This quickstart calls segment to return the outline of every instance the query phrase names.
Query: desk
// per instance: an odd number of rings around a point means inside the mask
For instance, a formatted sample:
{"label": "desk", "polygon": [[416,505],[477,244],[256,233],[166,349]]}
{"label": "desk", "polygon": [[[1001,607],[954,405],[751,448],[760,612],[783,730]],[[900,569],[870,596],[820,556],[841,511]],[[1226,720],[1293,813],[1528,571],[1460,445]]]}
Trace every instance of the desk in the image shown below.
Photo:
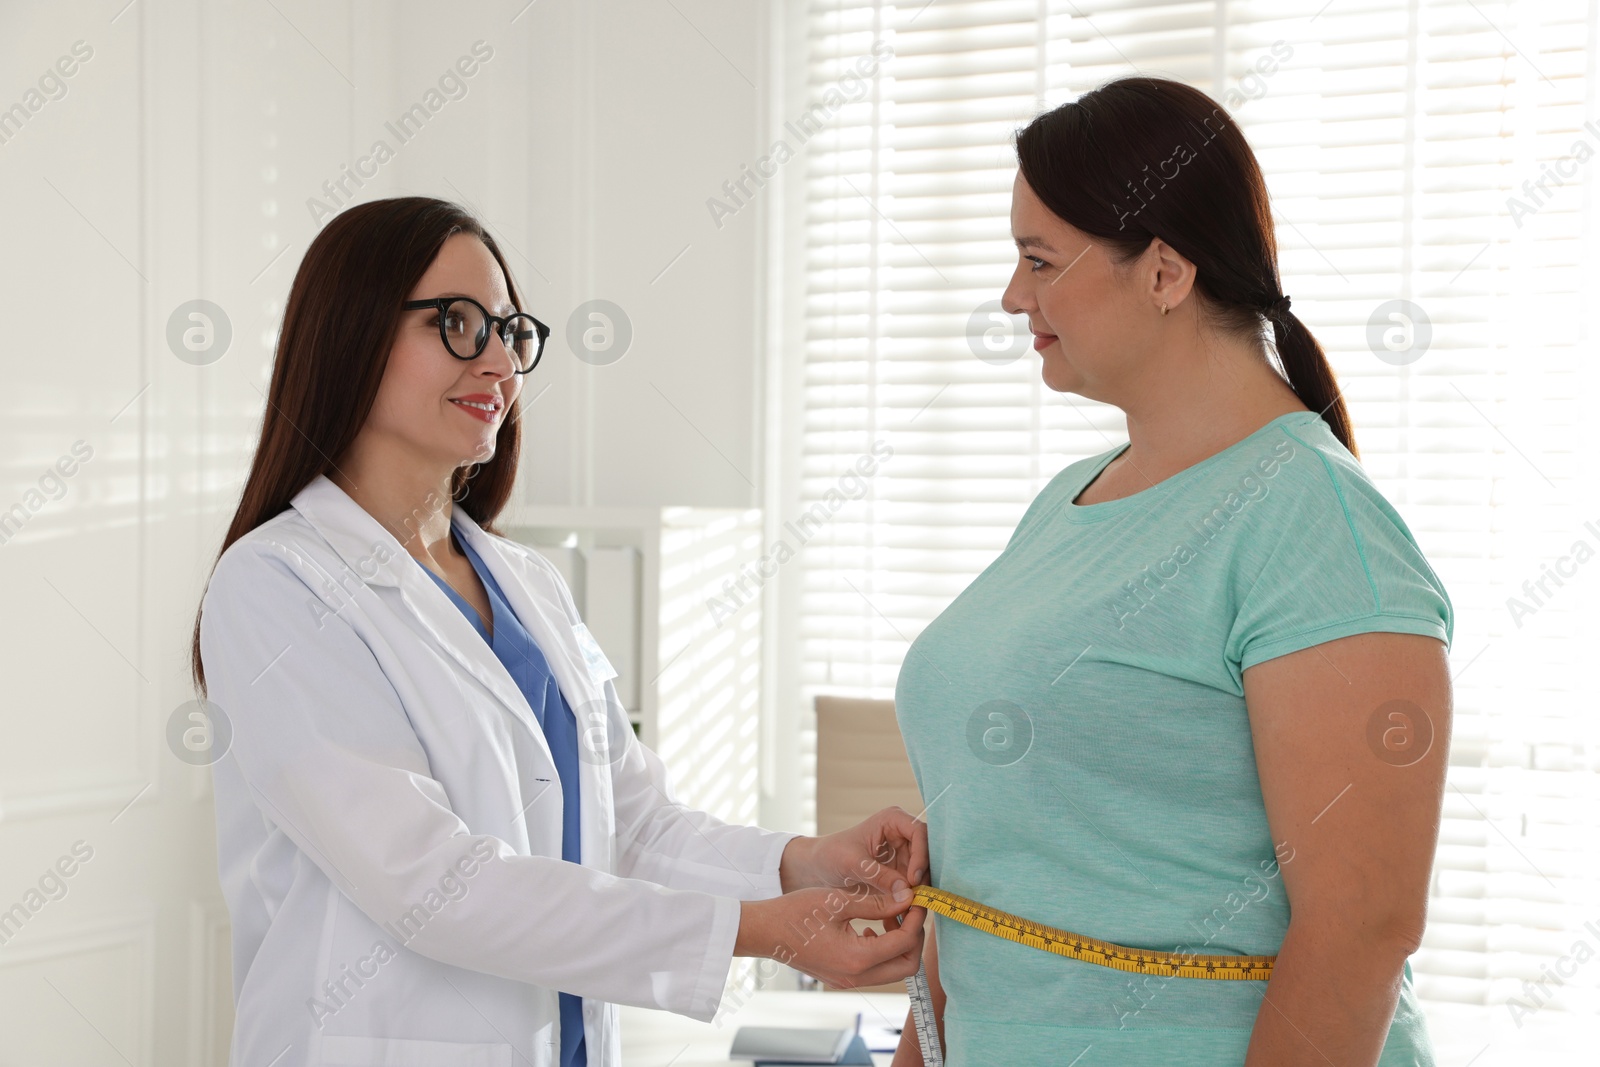
{"label": "desk", "polygon": [[[909,1007],[908,995],[897,993],[865,993],[770,990],[755,992],[739,1010],[728,1015],[720,1024],[703,1023],[667,1012],[624,1006],[620,1010],[624,1067],[721,1067],[741,1063],[748,1067],[749,1061],[730,1061],[727,1054],[737,1027],[744,1025],[842,1027],[853,1027],[859,1011],[864,1026],[874,1023],[899,1027],[904,1023]],[[878,1067],[888,1067],[892,1053],[879,1053],[873,1056]]]}

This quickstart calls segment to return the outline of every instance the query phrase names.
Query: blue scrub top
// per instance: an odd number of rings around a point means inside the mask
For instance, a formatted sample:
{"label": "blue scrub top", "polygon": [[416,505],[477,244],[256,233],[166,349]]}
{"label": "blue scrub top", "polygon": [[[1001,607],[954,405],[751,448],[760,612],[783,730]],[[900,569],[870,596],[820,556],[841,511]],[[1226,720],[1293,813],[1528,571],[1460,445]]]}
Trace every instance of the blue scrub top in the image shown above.
{"label": "blue scrub top", "polygon": [[[578,749],[575,716],[551,672],[545,656],[518,619],[486,564],[451,524],[456,543],[470,561],[487,592],[492,606],[493,637],[471,604],[429,568],[423,568],[469,620],[513,678],[541,725],[556,765],[563,798],[562,860],[580,863]],[[559,998],[562,1067],[587,1067],[581,997],[561,991]]]}

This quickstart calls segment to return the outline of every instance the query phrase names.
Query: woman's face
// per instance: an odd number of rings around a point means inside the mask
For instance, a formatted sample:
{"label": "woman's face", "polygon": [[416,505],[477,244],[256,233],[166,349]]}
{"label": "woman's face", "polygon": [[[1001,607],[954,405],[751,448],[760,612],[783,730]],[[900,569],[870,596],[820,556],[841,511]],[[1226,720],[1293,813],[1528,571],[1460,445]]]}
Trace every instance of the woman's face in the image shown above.
{"label": "woman's face", "polygon": [[1020,260],[1002,298],[1004,308],[1027,315],[1042,362],[1042,379],[1049,388],[1112,403],[1125,394],[1145,363],[1141,355],[1148,350],[1159,311],[1138,288],[1139,270],[1116,266],[1107,250],[1045,207],[1019,173],[1014,183],[1011,225]]}
{"label": "woman's face", "polygon": [[[445,349],[438,327],[437,309],[402,311],[400,325],[373,408],[362,432],[383,438],[409,461],[449,472],[462,465],[486,461],[493,456],[498,432],[512,412],[523,381],[498,334],[493,332],[479,357],[465,362],[454,357]],[[455,295],[472,297],[497,317],[513,310],[502,270],[485,245],[471,234],[457,234],[449,238],[408,297],[408,301]],[[495,405],[493,413],[462,405],[463,398]]]}

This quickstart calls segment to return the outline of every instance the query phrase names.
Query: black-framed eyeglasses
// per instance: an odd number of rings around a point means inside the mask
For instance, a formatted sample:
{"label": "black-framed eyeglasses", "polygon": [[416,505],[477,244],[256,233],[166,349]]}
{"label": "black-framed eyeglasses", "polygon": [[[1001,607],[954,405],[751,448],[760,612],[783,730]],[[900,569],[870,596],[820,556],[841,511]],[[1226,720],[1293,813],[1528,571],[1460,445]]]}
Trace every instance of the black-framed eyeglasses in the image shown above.
{"label": "black-framed eyeglasses", "polygon": [[402,305],[405,310],[436,309],[439,313],[438,323],[441,339],[452,356],[464,361],[472,360],[482,353],[492,332],[497,332],[516,365],[515,373],[526,374],[539,362],[551,329],[529,314],[517,312],[505,317],[492,316],[481,304],[469,297],[457,296],[407,301]]}

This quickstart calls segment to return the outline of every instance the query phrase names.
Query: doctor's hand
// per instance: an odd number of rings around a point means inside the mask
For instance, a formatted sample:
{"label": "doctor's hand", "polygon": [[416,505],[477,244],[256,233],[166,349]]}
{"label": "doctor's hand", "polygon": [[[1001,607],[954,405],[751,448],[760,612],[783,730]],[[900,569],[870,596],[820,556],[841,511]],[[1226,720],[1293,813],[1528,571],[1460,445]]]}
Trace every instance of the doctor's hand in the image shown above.
{"label": "doctor's hand", "polygon": [[894,900],[925,880],[928,863],[927,825],[897,806],[886,808],[853,827],[834,834],[813,838],[799,837],[788,842],[780,861],[780,884],[785,892],[811,886],[842,887],[865,884]]}
{"label": "doctor's hand", "polygon": [[[837,989],[891,982],[915,974],[921,957],[926,910],[888,898],[859,882],[849,888],[807,888],[769,899],[741,901],[741,917],[733,955],[769,957],[810,975]],[[881,935],[869,928],[859,934],[851,924],[853,919],[882,921],[886,931]]]}

